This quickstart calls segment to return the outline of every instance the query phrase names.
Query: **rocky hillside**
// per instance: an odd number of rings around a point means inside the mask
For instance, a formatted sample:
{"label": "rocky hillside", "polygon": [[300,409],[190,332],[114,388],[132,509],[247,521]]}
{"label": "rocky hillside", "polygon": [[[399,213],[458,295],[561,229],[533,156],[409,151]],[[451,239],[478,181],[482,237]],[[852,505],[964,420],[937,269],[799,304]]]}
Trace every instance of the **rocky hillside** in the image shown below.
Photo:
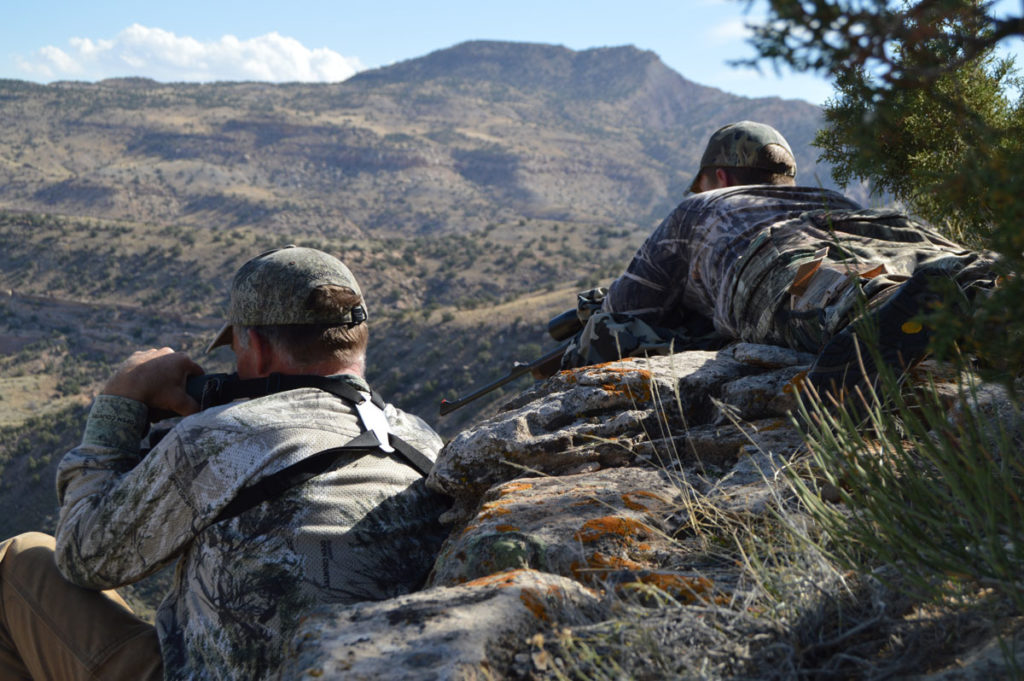
{"label": "rocky hillside", "polygon": [[[649,53],[625,46],[577,52],[554,46],[474,42],[328,85],[166,84],[130,79],[93,84],[0,82],[0,461],[0,537],[28,529],[53,530],[55,463],[80,435],[87,403],[114,364],[139,347],[169,345],[192,352],[210,372],[230,369],[230,353],[199,354],[222,319],[231,273],[254,253],[289,242],[338,253],[356,272],[367,294],[371,323],[370,382],[389,399],[432,422],[448,441],[431,482],[453,496],[451,534],[426,590],[390,602],[321,611],[306,621],[287,678],[446,679],[911,678],[972,665],[977,677],[1011,678],[994,635],[1020,631],[1016,609],[999,597],[1018,577],[976,582],[953,569],[930,580],[962,584],[960,601],[913,598],[889,563],[856,570],[834,558],[848,543],[845,535],[828,537],[809,509],[835,508],[857,518],[861,488],[814,464],[785,414],[794,405],[790,382],[809,358],[752,345],[565,372],[534,386],[526,378],[441,419],[437,404],[500,376],[517,360],[532,359],[555,345],[543,332],[546,320],[575,304],[574,294],[619,274],[649,229],[678,201],[712,129],[748,117],[775,124],[793,143],[804,182],[828,184],[809,146],[821,113],[804,102],[735,97],[685,79]],[[1016,535],[998,526],[984,546],[966,545],[1024,562]],[[1008,458],[1010,488],[979,487],[978,499],[1018,499],[1020,466]],[[144,614],[159,598],[160,579],[128,595]],[[895,454],[871,441],[865,462]]]}
{"label": "rocky hillside", "polygon": [[164,84],[138,79],[40,85],[14,81],[0,81],[0,208],[194,227],[207,234],[248,226],[266,232],[354,238],[371,236],[461,234],[522,219],[549,219],[624,229],[646,228],[670,209],[688,182],[709,133],[726,122],[753,117],[778,126],[792,142],[805,180],[816,183],[815,154],[808,145],[820,121],[820,110],[804,102],[736,97],[689,81],[666,67],[655,54],[626,46],[578,52],[555,46],[476,42],[359,75],[340,84]]}

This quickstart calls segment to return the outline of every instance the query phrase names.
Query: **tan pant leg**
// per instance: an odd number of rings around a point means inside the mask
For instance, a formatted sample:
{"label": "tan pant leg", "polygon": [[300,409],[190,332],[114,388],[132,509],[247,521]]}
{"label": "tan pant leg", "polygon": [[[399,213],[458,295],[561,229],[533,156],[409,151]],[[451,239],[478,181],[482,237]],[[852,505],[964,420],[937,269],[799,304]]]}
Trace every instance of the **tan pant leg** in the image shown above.
{"label": "tan pant leg", "polygon": [[27,679],[63,681],[117,681],[122,679],[134,681],[156,681],[163,678],[160,651],[154,627],[135,616],[115,591],[100,592],[81,588],[65,580],[57,570],[54,559],[54,539],[46,534],[28,533],[0,543],[0,681]]}

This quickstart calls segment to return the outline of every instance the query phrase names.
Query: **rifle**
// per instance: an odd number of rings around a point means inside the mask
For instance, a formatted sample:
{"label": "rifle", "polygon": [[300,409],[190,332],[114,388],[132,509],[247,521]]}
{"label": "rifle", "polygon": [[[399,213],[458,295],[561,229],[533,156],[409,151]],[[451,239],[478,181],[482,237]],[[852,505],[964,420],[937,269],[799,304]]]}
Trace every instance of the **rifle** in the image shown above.
{"label": "rifle", "polygon": [[[529,372],[536,378],[545,378],[552,375],[558,370],[562,356],[570,343],[566,342],[537,359],[528,363],[514,361],[509,372],[497,380],[453,401],[442,399],[439,414],[443,416]],[[548,333],[556,340],[561,341],[570,338],[583,328],[575,307],[551,319],[548,324]]]}

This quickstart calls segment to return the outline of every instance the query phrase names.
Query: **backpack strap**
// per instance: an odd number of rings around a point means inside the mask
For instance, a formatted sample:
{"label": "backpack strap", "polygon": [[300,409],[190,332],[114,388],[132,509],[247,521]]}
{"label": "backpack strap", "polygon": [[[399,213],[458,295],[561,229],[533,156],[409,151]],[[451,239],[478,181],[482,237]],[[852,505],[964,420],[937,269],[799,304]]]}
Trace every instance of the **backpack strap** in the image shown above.
{"label": "backpack strap", "polygon": [[[221,511],[211,523],[216,523],[236,516],[266,501],[279,497],[290,489],[330,470],[342,457],[357,454],[368,454],[381,450],[381,445],[374,432],[368,430],[341,446],[323,450],[241,489],[231,501]],[[428,474],[433,464],[430,459],[410,444],[395,435],[390,434],[390,445],[401,454],[405,460],[424,476]]]}
{"label": "backpack strap", "polygon": [[229,397],[228,401],[245,397],[256,397],[302,387],[315,387],[330,393],[353,405],[365,430],[346,444],[318,452],[242,488],[211,522],[216,523],[236,516],[265,501],[279,497],[292,488],[328,471],[344,456],[382,452],[386,454],[397,453],[425,478],[433,467],[433,462],[418,449],[390,431],[382,410],[386,404],[379,395],[371,391],[368,397],[346,381],[313,375],[291,375],[273,374],[265,379],[231,379],[218,388],[218,399]]}
{"label": "backpack strap", "polygon": [[389,435],[390,444],[405,460],[425,477],[428,476],[433,467],[433,461],[412,445],[391,432]]}

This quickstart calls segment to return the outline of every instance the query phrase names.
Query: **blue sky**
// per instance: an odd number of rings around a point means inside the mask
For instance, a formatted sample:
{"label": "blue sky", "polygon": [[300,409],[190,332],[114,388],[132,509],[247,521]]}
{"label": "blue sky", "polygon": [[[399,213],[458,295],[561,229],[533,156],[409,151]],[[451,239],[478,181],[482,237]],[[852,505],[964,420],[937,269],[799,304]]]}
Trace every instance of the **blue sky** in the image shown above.
{"label": "blue sky", "polygon": [[[727,61],[753,56],[743,24],[759,18],[760,3],[754,1],[752,10],[744,0],[483,0],[361,0],[292,0],[281,2],[258,0],[0,0],[0,77],[45,82],[57,80],[96,80],[107,77],[137,75],[162,81],[199,80],[338,81],[362,70],[420,56],[468,40],[487,39],[558,44],[574,49],[630,44],[656,52],[664,62],[688,79],[745,96],[779,96],[821,103],[832,93],[829,84],[814,76],[784,72],[778,76],[767,64],[764,72],[728,66]],[[1018,0],[1001,0],[1012,9],[1021,10]]]}

